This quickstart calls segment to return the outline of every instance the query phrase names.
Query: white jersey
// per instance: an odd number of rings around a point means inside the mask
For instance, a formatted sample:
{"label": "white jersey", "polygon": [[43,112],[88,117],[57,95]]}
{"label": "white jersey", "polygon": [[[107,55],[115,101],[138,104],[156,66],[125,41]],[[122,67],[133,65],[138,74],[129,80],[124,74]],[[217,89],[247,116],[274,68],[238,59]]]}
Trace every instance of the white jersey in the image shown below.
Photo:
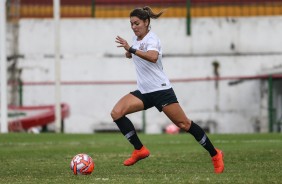
{"label": "white jersey", "polygon": [[137,88],[142,94],[171,88],[171,85],[169,80],[165,74],[163,70],[162,61],[162,50],[160,41],[156,34],[150,31],[147,34],[143,39],[138,41],[136,36],[133,37],[133,43],[132,47],[135,49],[145,52],[152,50],[158,51],[159,54],[157,62],[155,63],[145,60],[133,54],[132,55],[132,56],[135,66],[137,74]]}

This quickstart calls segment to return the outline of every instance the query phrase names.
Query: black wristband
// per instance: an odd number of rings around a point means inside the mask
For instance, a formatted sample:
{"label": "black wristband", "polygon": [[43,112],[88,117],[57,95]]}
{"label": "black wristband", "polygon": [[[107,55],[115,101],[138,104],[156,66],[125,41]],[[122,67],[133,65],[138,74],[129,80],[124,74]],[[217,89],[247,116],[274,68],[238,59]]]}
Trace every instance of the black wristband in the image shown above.
{"label": "black wristband", "polygon": [[133,54],[135,54],[137,50],[138,49],[135,49],[131,46],[128,51]]}

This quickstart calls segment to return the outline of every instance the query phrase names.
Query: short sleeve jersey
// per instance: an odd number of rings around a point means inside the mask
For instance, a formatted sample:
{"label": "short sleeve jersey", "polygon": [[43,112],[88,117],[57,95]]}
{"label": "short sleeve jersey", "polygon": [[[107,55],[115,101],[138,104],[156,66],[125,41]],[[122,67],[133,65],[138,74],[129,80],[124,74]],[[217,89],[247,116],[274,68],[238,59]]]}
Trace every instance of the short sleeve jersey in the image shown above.
{"label": "short sleeve jersey", "polygon": [[137,89],[143,94],[161,90],[163,90],[171,88],[171,85],[169,80],[163,70],[162,59],[162,52],[161,43],[157,35],[150,31],[147,34],[142,40],[137,40],[137,36],[133,36],[133,43],[132,47],[136,49],[141,51],[146,52],[150,50],[154,50],[158,52],[159,53],[157,62],[155,63],[145,60],[133,54],[132,57],[135,65],[137,76]]}

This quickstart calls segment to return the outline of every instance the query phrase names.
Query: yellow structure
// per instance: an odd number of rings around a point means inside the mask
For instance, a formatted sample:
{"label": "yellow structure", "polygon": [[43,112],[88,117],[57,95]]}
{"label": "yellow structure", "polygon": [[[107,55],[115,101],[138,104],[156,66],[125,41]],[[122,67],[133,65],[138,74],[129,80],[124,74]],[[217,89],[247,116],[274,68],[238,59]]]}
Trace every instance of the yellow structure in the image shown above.
{"label": "yellow structure", "polygon": [[[275,5],[233,5],[203,6],[191,6],[191,17],[218,17],[241,16],[269,16],[282,15],[282,2]],[[116,5],[112,6],[97,6],[93,7],[84,5],[68,6],[63,5],[61,8],[61,14],[63,18],[71,17],[73,18],[78,17],[85,17],[108,18],[113,18],[128,17],[129,13],[134,7],[130,6],[120,6]],[[47,18],[53,16],[53,6],[24,5],[19,6],[19,14],[20,18]],[[178,7],[157,7],[151,6],[156,11],[167,8],[167,10],[163,16],[166,17],[186,17],[187,11],[186,6]],[[16,8],[12,6],[9,10],[9,14],[12,15],[16,12]]]}

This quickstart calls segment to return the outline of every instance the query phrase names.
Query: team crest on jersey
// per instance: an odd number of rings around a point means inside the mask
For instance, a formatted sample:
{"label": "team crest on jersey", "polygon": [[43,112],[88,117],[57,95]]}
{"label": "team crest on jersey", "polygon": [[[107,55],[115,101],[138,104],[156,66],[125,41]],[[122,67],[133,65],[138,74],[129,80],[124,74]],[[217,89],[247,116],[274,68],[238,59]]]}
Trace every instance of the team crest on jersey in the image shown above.
{"label": "team crest on jersey", "polygon": [[145,49],[145,43],[141,43],[139,47],[139,51],[140,50],[144,51]]}

